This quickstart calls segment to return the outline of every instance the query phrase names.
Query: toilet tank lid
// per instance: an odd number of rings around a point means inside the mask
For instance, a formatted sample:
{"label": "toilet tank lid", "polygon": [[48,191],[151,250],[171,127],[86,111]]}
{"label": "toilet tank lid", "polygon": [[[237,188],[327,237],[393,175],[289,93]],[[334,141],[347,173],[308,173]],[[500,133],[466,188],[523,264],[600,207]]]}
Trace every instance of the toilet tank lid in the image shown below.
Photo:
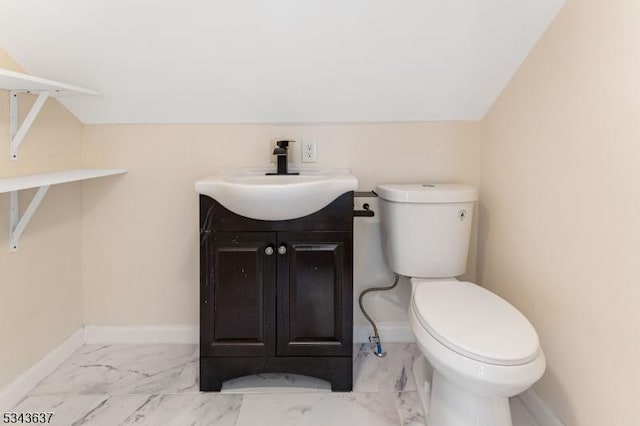
{"label": "toilet tank lid", "polygon": [[461,184],[432,184],[427,183],[423,184],[381,184],[376,187],[376,191],[379,197],[385,200],[389,201],[405,203],[441,203],[464,202],[472,202],[477,200],[477,191],[474,186]]}

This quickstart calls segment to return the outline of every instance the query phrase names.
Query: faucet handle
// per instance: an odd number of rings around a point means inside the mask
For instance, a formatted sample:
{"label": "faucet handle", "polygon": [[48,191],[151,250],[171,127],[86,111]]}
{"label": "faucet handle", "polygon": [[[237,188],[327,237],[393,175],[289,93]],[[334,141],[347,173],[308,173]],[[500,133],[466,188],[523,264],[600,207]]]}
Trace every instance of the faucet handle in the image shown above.
{"label": "faucet handle", "polygon": [[277,146],[281,148],[288,148],[290,142],[291,143],[295,143],[295,141],[291,140],[278,140],[276,143]]}

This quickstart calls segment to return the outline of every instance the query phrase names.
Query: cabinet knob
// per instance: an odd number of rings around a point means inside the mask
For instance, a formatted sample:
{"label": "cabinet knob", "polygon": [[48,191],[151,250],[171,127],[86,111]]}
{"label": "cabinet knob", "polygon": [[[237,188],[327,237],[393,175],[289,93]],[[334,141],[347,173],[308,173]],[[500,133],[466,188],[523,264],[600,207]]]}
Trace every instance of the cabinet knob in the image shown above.
{"label": "cabinet knob", "polygon": [[278,253],[282,255],[282,254],[286,254],[287,250],[286,246],[284,245],[282,245],[278,247]]}
{"label": "cabinet knob", "polygon": [[264,251],[267,256],[269,256],[273,255],[274,251],[274,250],[273,246],[267,246]]}

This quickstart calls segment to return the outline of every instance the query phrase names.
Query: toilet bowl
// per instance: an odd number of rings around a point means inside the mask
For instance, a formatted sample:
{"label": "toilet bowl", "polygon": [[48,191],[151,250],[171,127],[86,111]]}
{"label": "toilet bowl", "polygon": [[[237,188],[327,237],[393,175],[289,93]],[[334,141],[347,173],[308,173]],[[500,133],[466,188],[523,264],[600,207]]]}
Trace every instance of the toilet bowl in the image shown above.
{"label": "toilet bowl", "polygon": [[421,351],[434,370],[431,384],[430,401],[424,401],[428,414],[429,426],[458,426],[477,425],[512,426],[508,398],[524,391],[539,379],[545,370],[546,362],[534,329],[518,311],[498,296],[472,283],[448,280],[442,281],[423,280],[412,278],[411,283],[413,288],[411,306],[409,310],[409,323]]}
{"label": "toilet bowl", "polygon": [[410,325],[420,349],[432,368],[431,384],[418,385],[430,399],[424,401],[428,426],[512,426],[508,398],[526,390],[543,375],[546,363],[535,329],[522,314],[505,300],[474,283],[459,281],[454,278],[465,273],[472,223],[474,203],[477,199],[477,192],[473,186],[452,184],[393,184],[378,186],[382,241],[385,260],[394,272],[411,278],[412,294],[408,315]]}

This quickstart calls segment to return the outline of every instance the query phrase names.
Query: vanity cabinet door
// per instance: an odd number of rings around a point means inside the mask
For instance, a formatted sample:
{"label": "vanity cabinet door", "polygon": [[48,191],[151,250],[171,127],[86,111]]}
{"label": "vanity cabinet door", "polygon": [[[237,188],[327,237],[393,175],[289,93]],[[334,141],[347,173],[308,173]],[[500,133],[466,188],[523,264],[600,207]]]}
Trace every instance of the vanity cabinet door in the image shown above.
{"label": "vanity cabinet door", "polygon": [[201,285],[201,356],[275,356],[275,317],[276,287],[275,280],[276,272],[275,233],[247,232],[214,232],[205,244],[203,260],[207,263]]}
{"label": "vanity cabinet door", "polygon": [[278,341],[277,354],[289,356],[351,356],[352,349],[352,234],[348,232],[278,232],[277,266],[278,288],[277,302],[278,328]]}

